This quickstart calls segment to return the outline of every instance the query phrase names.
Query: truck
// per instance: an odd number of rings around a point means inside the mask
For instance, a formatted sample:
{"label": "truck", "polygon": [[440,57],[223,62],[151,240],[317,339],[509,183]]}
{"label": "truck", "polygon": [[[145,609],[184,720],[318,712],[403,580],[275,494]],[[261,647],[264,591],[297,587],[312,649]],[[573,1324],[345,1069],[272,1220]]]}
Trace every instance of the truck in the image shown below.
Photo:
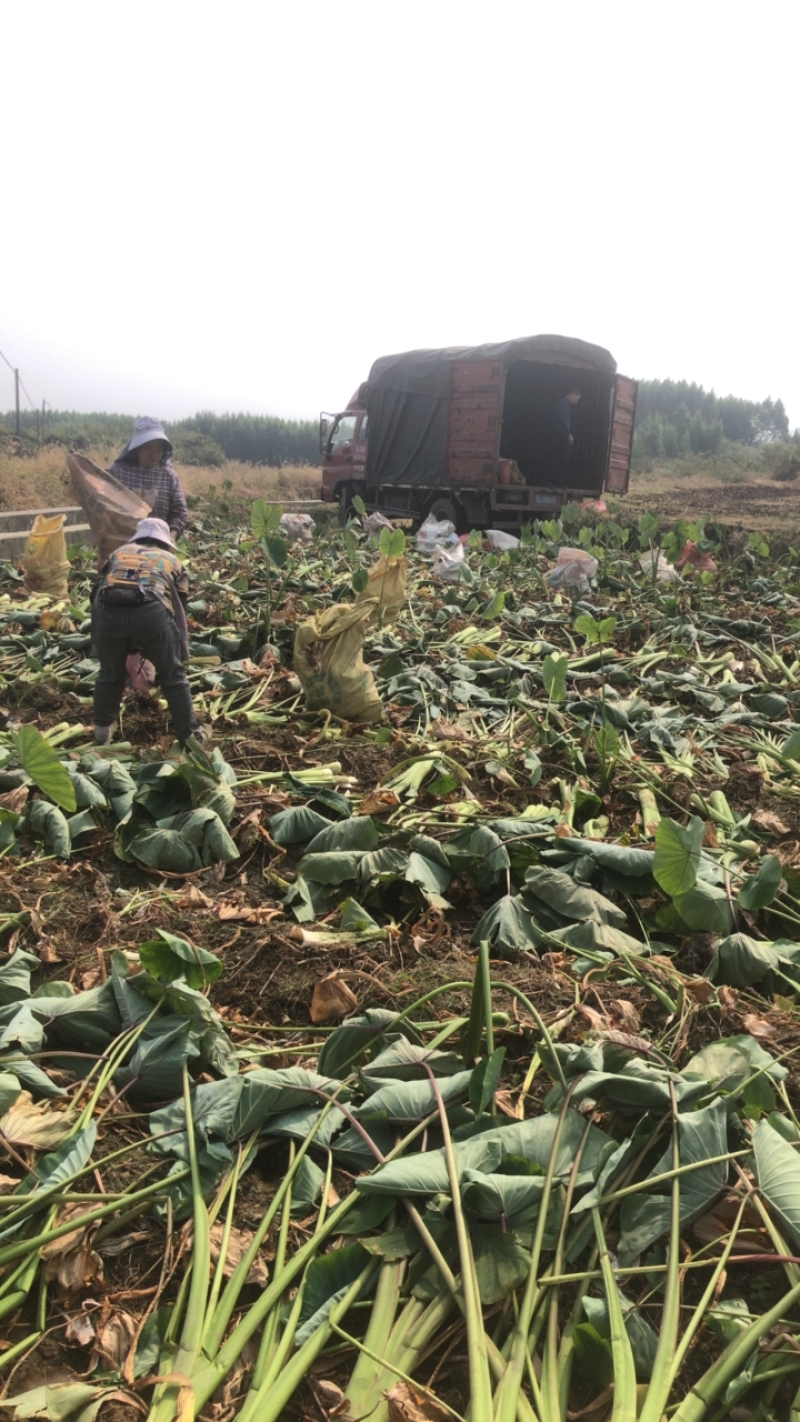
{"label": "truck", "polygon": [[[617,373],[616,361],[606,349],[569,336],[539,335],[486,345],[414,351],[378,359],[343,411],[320,414],[321,500],[338,503],[340,520],[346,522],[359,495],[368,511],[378,511],[389,518],[450,520],[458,533],[487,526],[513,531],[535,518],[554,516],[568,500],[598,500],[604,492],[624,494],[628,488],[638,382]],[[554,411],[573,390],[581,396],[571,407],[571,443],[567,462],[554,469],[552,449]]]}

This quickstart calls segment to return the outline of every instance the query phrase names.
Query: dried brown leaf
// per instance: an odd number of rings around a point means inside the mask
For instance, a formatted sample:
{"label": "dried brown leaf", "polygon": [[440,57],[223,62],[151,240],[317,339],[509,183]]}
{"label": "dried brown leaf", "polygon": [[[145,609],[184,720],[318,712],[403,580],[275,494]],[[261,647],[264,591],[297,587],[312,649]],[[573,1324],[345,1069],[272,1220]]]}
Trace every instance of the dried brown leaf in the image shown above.
{"label": "dried brown leaf", "polygon": [[708,1003],[713,999],[714,993],[714,988],[710,981],[704,978],[698,978],[685,981],[684,988],[687,995],[695,1002],[700,1005],[704,1005]]}
{"label": "dried brown leaf", "polygon": [[313,990],[310,1012],[311,1021],[316,1025],[344,1018],[357,1009],[358,1001],[355,995],[342,979],[338,972],[333,972],[316,983]]}
{"label": "dried brown leaf", "polygon": [[125,1311],[120,1310],[112,1313],[97,1329],[94,1353],[97,1357],[93,1361],[95,1367],[99,1361],[112,1366],[114,1370],[121,1373],[135,1340],[139,1320]]}
{"label": "dried brown leaf", "polygon": [[718,997],[723,1013],[737,1011],[738,992],[725,984],[718,989]]}
{"label": "dried brown leaf", "polygon": [[584,1004],[579,1004],[577,1011],[586,1019],[593,1030],[602,1031],[610,1027],[610,1019],[604,1014]]}
{"label": "dried brown leaf", "polygon": [[363,815],[384,815],[390,813],[400,805],[400,800],[394,792],[387,790],[375,790],[364,795],[359,805],[358,814]]}
{"label": "dried brown leaf", "polygon": [[495,1104],[500,1112],[513,1119],[520,1120],[524,1119],[524,1109],[522,1101],[515,1098],[515,1093],[507,1089],[502,1089],[495,1092],[494,1097]]}
{"label": "dried brown leaf", "polygon": [[34,1104],[30,1093],[22,1090],[16,1101],[0,1119],[0,1133],[14,1147],[29,1147],[36,1150],[51,1150],[66,1139],[73,1126],[72,1118],[63,1111],[56,1111],[44,1104]]}
{"label": "dried brown leaf", "polygon": [[451,1422],[452,1414],[430,1395],[404,1382],[398,1382],[384,1394],[388,1404],[390,1422]]}
{"label": "dried brown leaf", "polygon": [[87,1311],[78,1314],[69,1319],[65,1331],[65,1341],[70,1344],[84,1348],[94,1341],[96,1330],[92,1314]]}
{"label": "dried brown leaf", "polygon": [[608,1005],[619,1019],[618,1024],[622,1030],[634,1034],[638,1032],[640,1027],[640,1016],[633,1003],[624,999],[612,999]]}
{"label": "dried brown leaf", "polygon": [[0,807],[15,813],[19,813],[26,803],[28,798],[29,790],[29,786],[18,786],[0,795]]}
{"label": "dried brown leaf", "polygon": [[790,827],[774,812],[759,809],[752,813],[751,822],[757,829],[779,836],[784,836],[790,833]]}
{"label": "dried brown leaf", "polygon": [[[252,1243],[253,1232],[232,1227],[228,1244],[227,1253],[222,1273],[228,1278],[233,1273]],[[257,1254],[248,1272],[246,1283],[265,1286],[269,1278],[266,1263],[260,1254]],[[211,1227],[210,1238],[211,1259],[215,1264],[219,1258],[224,1228],[220,1222]]]}
{"label": "dried brown leaf", "polygon": [[768,1020],[755,1014],[746,1014],[742,1020],[742,1024],[745,1030],[751,1035],[756,1038],[767,1039],[775,1036],[776,1029]]}

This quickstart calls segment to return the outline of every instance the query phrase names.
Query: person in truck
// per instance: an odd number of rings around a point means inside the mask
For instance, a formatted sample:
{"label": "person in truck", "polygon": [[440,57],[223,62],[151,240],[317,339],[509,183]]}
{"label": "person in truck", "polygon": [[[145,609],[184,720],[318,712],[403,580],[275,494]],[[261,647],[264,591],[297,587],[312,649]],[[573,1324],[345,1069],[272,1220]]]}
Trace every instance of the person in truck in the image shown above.
{"label": "person in truck", "polygon": [[569,452],[574,443],[574,439],[571,429],[573,407],[579,402],[581,395],[579,388],[572,388],[554,406],[549,416],[547,474],[549,482],[562,488],[568,481]]}
{"label": "person in truck", "polygon": [[170,462],[172,445],[158,420],[147,416],[136,420],[132,436],[108,471],[117,480],[150,504],[151,516],[166,523],[174,541],[182,534],[188,522],[188,510],[180,478]]}

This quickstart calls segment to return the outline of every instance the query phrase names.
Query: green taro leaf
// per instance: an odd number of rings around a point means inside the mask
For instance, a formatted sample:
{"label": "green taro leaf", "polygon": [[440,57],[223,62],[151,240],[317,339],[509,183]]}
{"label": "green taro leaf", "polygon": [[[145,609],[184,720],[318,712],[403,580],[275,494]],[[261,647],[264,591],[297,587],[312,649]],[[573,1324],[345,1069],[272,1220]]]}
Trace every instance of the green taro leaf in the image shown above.
{"label": "green taro leaf", "polygon": [[775,1213],[796,1248],[800,1247],[800,1158],[794,1148],[777,1133],[767,1121],[760,1121],[753,1134],[753,1145],[757,1181],[762,1194]]}
{"label": "green taro leaf", "polygon": [[305,854],[298,867],[298,874],[311,882],[329,885],[338,885],[356,878],[363,855],[363,851],[334,851],[323,853]]}
{"label": "green taro leaf", "polygon": [[416,1045],[422,1045],[420,1036],[412,1024],[405,1020],[398,1021],[398,1013],[382,1008],[370,1008],[360,1015],[345,1021],[327,1037],[318,1057],[318,1071],[335,1078],[346,1074],[367,1053],[382,1049],[400,1033]]}
{"label": "green taro leaf", "polygon": [[298,1327],[295,1337],[295,1346],[300,1347],[329,1316],[332,1309],[347,1293],[363,1270],[370,1257],[367,1251],[359,1244],[352,1244],[315,1257],[306,1272],[303,1299]]}
{"label": "green taro leaf", "polygon": [[360,568],[353,573],[351,580],[351,586],[354,593],[359,594],[365,591],[368,585],[369,578],[366,569]]}
{"label": "green taro leaf", "polygon": [[194,946],[186,940],[159,929],[157,938],[141,945],[139,953],[142,966],[156,978],[169,982],[182,977],[191,988],[200,989],[217,980],[225,970],[221,960],[205,950]]}
{"label": "green taro leaf", "polygon": [[251,513],[251,530],[256,539],[260,539],[268,534],[276,532],[280,525],[282,510],[280,506],[271,506],[261,499],[257,499],[254,503]]}
{"label": "green taro leaf", "polygon": [[30,979],[31,971],[41,966],[40,960],[34,955],[16,948],[8,960],[0,969],[0,1006],[5,1006],[27,998],[31,995]]}
{"label": "green taro leaf", "polygon": [[781,968],[780,954],[771,944],[755,940],[742,933],[737,933],[724,938],[717,946],[716,952],[706,973],[711,981],[737,987],[746,987],[761,982],[771,970]]}
{"label": "green taro leaf", "polygon": [[361,851],[373,851],[378,847],[379,835],[374,822],[370,816],[360,815],[335,823],[328,822],[325,827],[318,832],[308,846],[306,853],[312,855],[334,852]]}
{"label": "green taro leaf", "polygon": [[656,847],[652,864],[652,872],[659,886],[671,897],[687,893],[696,883],[704,830],[703,821],[693,815],[685,829],[671,820],[663,818],[657,826],[655,835]]}
{"label": "green taro leaf", "polygon": [[378,544],[379,552],[387,557],[397,557],[404,553],[406,545],[406,538],[402,529],[391,530],[382,527]]}
{"label": "green taro leaf", "polygon": [[59,759],[57,753],[37,728],[31,725],[23,725],[15,737],[15,744],[22,767],[42,792],[62,808],[73,814],[77,808],[75,787],[66,769]]}
{"label": "green taro leaf", "polygon": [[518,896],[506,895],[489,908],[477,924],[470,941],[475,945],[484,940],[489,941],[493,956],[510,959],[523,953],[535,951],[543,936],[531,915]]}
{"label": "green taro leaf", "polygon": [[533,866],[525,872],[525,890],[540,899],[549,907],[564,917],[579,921],[594,919],[623,929],[628,925],[625,914],[601,894],[576,882],[571,876],[560,871],[540,866]]}
{"label": "green taro leaf", "polygon": [[[430,1080],[421,1081],[389,1081],[352,1112],[355,1117],[365,1123],[375,1120],[384,1120],[404,1124],[414,1123],[437,1109],[436,1095]],[[438,1087],[444,1106],[463,1100],[469,1093],[472,1071],[462,1071],[439,1081]]]}
{"label": "green taro leaf", "polygon": [[750,912],[755,912],[771,904],[780,887],[782,875],[782,867],[780,859],[774,854],[765,856],[754,876],[746,879],[739,892],[738,901],[742,908]]}
{"label": "green taro leaf", "polygon": [[27,822],[33,832],[42,836],[48,849],[59,858],[68,858],[71,852],[71,839],[68,821],[60,809],[45,801],[34,801],[27,806]]}
{"label": "green taro leaf", "polygon": [[270,835],[275,843],[283,846],[310,840],[329,826],[330,821],[306,805],[292,807],[278,812],[269,819]]}
{"label": "green taro leaf", "polygon": [[542,674],[546,693],[551,700],[558,703],[565,699],[566,679],[569,659],[566,654],[558,653],[550,653],[544,659],[542,666]]}
{"label": "green taro leaf", "polygon": [[688,892],[674,897],[674,905],[684,923],[692,930],[718,934],[729,934],[733,925],[730,904],[725,888],[699,881]]}

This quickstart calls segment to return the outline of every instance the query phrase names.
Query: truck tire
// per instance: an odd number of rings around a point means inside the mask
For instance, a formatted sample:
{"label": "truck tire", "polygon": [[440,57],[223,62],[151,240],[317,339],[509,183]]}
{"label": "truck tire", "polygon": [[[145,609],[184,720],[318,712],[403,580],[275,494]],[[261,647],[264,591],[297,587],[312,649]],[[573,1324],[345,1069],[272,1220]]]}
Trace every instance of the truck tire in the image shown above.
{"label": "truck tire", "polygon": [[353,492],[351,484],[346,482],[338,485],[339,522],[342,527],[346,526],[349,519],[355,512],[352,505]]}
{"label": "truck tire", "polygon": [[458,534],[466,531],[468,527],[466,516],[460,506],[452,497],[445,495],[437,495],[429,504],[426,511],[426,517],[432,517],[438,521],[450,520]]}

